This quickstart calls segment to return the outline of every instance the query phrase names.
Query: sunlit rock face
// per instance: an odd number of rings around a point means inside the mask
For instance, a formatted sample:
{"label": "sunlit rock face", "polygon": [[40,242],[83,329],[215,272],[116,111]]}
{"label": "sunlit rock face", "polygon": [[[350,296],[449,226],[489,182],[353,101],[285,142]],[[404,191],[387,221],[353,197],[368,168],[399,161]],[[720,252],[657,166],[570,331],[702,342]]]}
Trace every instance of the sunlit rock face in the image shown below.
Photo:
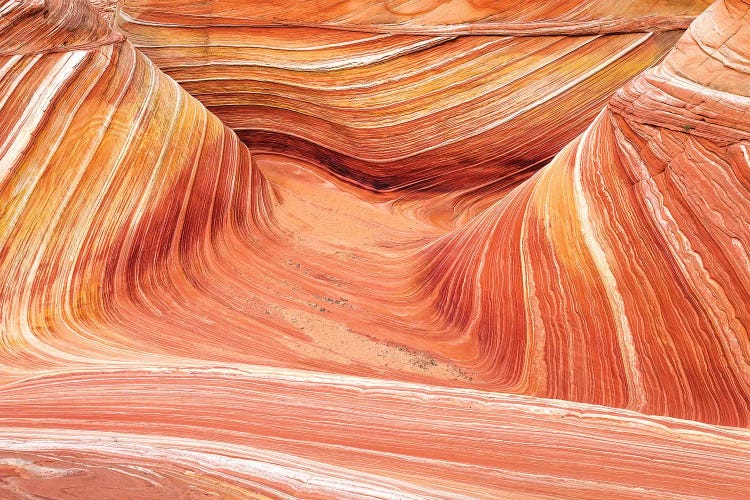
{"label": "sunlit rock face", "polygon": [[699,2],[515,2],[310,2],[105,2],[23,0],[0,3],[0,498],[609,498],[742,498],[750,487],[750,254],[750,15],[750,3],[720,0],[683,30],[706,5]]}
{"label": "sunlit rock face", "polygon": [[483,214],[425,249],[422,294],[434,297],[439,317],[473,346],[478,370],[506,390],[636,409],[641,411],[728,425],[747,426],[749,420],[750,342],[748,338],[750,291],[748,165],[750,132],[747,117],[750,90],[747,4],[721,1],[696,21],[662,64],[641,74],[620,90],[584,133],[565,148],[547,167]]}
{"label": "sunlit rock face", "polygon": [[114,26],[115,19],[119,5],[119,0],[89,0],[89,2],[98,15],[110,26]]}
{"label": "sunlit rock face", "polygon": [[253,149],[276,152],[314,162],[345,180],[371,190],[409,197],[416,192],[503,192],[527,178],[583,131],[616,89],[664,56],[693,17],[709,5],[700,1],[655,2],[448,1],[272,2],[221,0],[209,3],[142,0],[124,0],[118,26],[151,60],[215,113]]}

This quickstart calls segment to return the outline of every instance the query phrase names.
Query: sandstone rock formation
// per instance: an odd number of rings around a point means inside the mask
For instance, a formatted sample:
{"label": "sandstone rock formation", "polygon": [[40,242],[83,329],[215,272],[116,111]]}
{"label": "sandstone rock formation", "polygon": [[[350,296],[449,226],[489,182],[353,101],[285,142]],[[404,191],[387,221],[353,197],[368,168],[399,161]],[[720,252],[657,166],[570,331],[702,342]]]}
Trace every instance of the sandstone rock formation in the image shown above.
{"label": "sandstone rock formation", "polygon": [[220,0],[209,4],[152,0],[123,0],[118,26],[141,51],[227,123],[251,149],[281,153],[317,163],[347,181],[369,189],[410,197],[414,192],[504,192],[526,178],[584,130],[614,91],[632,77],[659,60],[674,44],[691,17],[709,5],[700,1],[656,2],[572,2],[382,1],[346,2],[327,0],[303,3]]}
{"label": "sandstone rock formation", "polygon": [[750,220],[750,3],[720,0],[678,34],[705,5],[700,2],[559,2],[445,2],[317,2],[315,8],[282,2],[122,2],[111,24],[112,2],[12,0],[0,5],[0,498],[91,498],[272,498],[743,497],[750,486]]}

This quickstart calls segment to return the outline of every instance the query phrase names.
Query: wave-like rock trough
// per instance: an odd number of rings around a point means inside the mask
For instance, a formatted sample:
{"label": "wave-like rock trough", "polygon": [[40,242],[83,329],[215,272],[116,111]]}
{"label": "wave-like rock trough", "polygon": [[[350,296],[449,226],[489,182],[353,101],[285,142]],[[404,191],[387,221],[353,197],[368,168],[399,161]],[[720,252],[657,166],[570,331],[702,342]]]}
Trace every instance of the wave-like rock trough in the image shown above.
{"label": "wave-like rock trough", "polygon": [[750,488],[750,6],[742,0],[652,2],[290,1],[13,0],[0,3],[0,498],[743,498]]}

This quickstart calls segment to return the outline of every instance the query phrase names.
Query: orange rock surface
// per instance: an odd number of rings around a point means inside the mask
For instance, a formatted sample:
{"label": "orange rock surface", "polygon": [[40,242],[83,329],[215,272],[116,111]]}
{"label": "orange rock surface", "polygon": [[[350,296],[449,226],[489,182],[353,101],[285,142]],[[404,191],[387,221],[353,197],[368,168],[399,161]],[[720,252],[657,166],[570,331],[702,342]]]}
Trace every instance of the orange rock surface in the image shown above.
{"label": "orange rock surface", "polygon": [[707,6],[702,2],[313,2],[201,2],[14,0],[0,3],[0,498],[743,498],[750,486],[750,155],[750,3],[720,0],[684,28]]}
{"label": "orange rock surface", "polygon": [[252,150],[278,153],[313,162],[344,180],[378,192],[422,198],[424,192],[466,192],[468,197],[507,191],[550,160],[565,145],[582,132],[617,88],[664,56],[693,17],[709,4],[698,1],[682,1],[650,6],[643,2],[525,2],[521,10],[517,2],[435,1],[399,2],[267,2],[220,0],[209,4],[129,0],[122,2],[119,27],[140,50],[233,129]]}

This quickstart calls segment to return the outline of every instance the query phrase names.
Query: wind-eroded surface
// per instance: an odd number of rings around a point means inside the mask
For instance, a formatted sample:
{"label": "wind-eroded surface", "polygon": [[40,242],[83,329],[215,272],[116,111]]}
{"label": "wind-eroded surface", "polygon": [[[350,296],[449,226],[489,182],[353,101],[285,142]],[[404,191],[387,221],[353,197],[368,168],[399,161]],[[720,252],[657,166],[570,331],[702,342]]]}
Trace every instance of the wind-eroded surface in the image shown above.
{"label": "wind-eroded surface", "polygon": [[23,0],[0,5],[0,496],[13,498],[412,497],[740,497],[750,488],[750,156],[750,5],[738,0],[719,1],[682,31],[707,6],[701,2],[514,2],[315,2],[298,7],[287,2],[166,2],[139,0],[95,3]]}
{"label": "wind-eroded surface", "polygon": [[[707,7],[703,2],[684,1],[662,6],[633,2],[583,2],[525,2],[521,9],[517,2],[308,2],[295,8],[285,3],[222,0],[207,5],[146,0],[128,0],[122,4],[119,27],[141,51],[232,128],[251,149],[281,153],[314,162],[343,179],[369,189],[409,196],[419,193],[468,191],[472,196],[506,190],[526,178],[584,130],[614,91],[632,77],[656,62],[672,47],[691,17]],[[521,29],[526,36],[511,36]]]}

